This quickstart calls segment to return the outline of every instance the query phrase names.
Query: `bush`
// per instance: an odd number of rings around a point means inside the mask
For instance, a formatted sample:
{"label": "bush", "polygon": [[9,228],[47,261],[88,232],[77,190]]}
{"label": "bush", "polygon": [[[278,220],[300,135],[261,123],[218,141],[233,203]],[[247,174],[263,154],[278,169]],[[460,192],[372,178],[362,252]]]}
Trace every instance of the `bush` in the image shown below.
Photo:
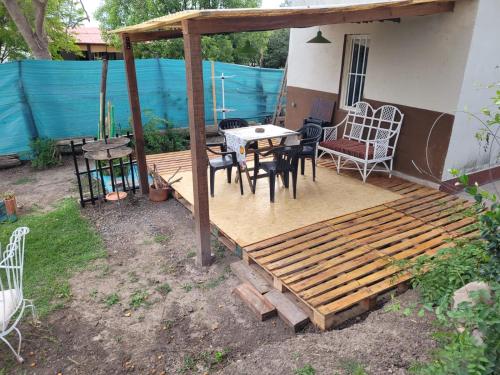
{"label": "bush", "polygon": [[185,150],[189,148],[189,132],[183,129],[174,129],[172,124],[165,119],[157,116],[151,111],[145,111],[145,114],[149,121],[143,126],[145,146],[145,153],[150,154]]}
{"label": "bush", "polygon": [[35,138],[30,142],[30,146],[32,151],[31,156],[31,163],[33,168],[38,169],[43,169],[50,168],[56,166],[60,164],[60,160],[59,153],[57,149],[56,141],[52,139],[44,138]]}

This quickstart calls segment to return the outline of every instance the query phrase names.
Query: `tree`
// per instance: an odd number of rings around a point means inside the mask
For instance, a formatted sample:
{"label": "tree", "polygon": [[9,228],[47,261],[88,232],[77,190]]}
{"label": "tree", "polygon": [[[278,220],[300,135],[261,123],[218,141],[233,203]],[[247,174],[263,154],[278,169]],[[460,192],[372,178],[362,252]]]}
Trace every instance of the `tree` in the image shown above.
{"label": "tree", "polygon": [[0,7],[0,20],[5,22],[0,23],[0,55],[5,57],[2,61],[26,57],[30,52],[35,59],[46,59],[59,58],[61,51],[79,52],[74,39],[69,33],[70,29],[80,24],[84,20],[89,18],[80,0],[1,0]]}
{"label": "tree", "polygon": [[272,32],[270,36],[266,50],[263,59],[263,66],[271,68],[282,68],[285,66],[288,54],[289,40],[289,29],[280,29]]}
{"label": "tree", "polygon": [[[173,0],[105,0],[103,4],[97,11],[95,16],[101,25],[101,29],[105,32],[118,28],[143,22],[150,19],[189,9],[236,8],[248,8],[260,6],[261,0],[201,0],[192,2]],[[204,36],[202,40],[202,51],[204,59],[243,64],[256,65],[261,65],[262,57],[266,47],[269,34],[268,32],[258,33],[243,33],[226,35]],[[178,59],[183,57],[183,41],[178,39],[163,41],[157,41],[149,43],[140,43],[133,49],[137,58],[152,58],[161,57]],[[121,42],[116,36],[108,34],[106,37],[114,46],[119,47]]]}

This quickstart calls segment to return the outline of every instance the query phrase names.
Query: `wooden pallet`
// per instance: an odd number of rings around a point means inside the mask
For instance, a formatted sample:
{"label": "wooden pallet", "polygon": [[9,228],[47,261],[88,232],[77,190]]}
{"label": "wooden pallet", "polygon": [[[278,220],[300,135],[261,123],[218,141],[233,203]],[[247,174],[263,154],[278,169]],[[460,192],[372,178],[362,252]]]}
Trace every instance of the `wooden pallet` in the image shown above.
{"label": "wooden pallet", "polygon": [[[402,199],[311,225],[247,246],[243,249],[220,229],[212,225],[212,232],[222,243],[237,254],[241,251],[243,259],[259,268],[279,291],[289,292],[307,313],[312,322],[321,329],[329,329],[347,320],[372,309],[389,293],[406,289],[407,283],[411,276],[404,268],[403,261],[411,261],[424,254],[433,255],[440,249],[449,246],[449,241],[460,237],[477,235],[473,219],[466,214],[471,204],[454,196],[398,178],[375,174],[370,176],[366,182],[402,194]],[[161,173],[172,173],[180,166],[183,171],[191,170],[190,151],[147,156],[148,165],[156,164]],[[334,168],[333,163],[327,159],[321,159],[319,165]],[[355,171],[344,173],[359,177]],[[180,203],[186,202],[179,195]]]}
{"label": "wooden pallet", "polygon": [[459,237],[477,235],[473,219],[466,214],[470,203],[438,191],[407,182],[389,181],[383,182],[388,189],[404,194],[403,199],[312,225],[243,248],[244,258],[249,262],[255,262],[270,275],[276,288],[293,293],[308,310],[311,319],[320,329],[329,329],[351,318],[374,308],[378,299],[394,289],[403,288],[412,275],[405,271],[405,261],[410,261],[424,254],[433,255],[440,249],[449,245],[448,240]]}

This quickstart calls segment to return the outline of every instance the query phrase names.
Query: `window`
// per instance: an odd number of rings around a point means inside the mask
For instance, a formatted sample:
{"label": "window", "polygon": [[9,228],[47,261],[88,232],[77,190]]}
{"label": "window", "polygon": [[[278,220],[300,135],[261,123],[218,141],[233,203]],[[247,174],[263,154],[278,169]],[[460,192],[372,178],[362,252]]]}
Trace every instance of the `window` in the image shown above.
{"label": "window", "polygon": [[351,108],[353,104],[361,100],[362,101],[365,82],[370,39],[368,35],[347,35],[346,42],[344,60],[344,68],[342,80],[341,105],[342,108],[347,109]]}

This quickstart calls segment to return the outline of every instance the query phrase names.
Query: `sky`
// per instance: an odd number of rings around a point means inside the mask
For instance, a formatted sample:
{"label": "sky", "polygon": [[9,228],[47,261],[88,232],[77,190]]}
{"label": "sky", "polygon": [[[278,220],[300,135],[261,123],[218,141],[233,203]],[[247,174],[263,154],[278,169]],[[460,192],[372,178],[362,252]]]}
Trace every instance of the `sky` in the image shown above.
{"label": "sky", "polygon": [[[91,22],[86,22],[85,21],[84,26],[98,26],[98,24],[95,19],[94,20],[93,14],[98,7],[99,7],[103,0],[82,0],[83,3],[88,13],[91,18]],[[265,8],[272,8],[279,7],[283,0],[262,0],[262,7]]]}

